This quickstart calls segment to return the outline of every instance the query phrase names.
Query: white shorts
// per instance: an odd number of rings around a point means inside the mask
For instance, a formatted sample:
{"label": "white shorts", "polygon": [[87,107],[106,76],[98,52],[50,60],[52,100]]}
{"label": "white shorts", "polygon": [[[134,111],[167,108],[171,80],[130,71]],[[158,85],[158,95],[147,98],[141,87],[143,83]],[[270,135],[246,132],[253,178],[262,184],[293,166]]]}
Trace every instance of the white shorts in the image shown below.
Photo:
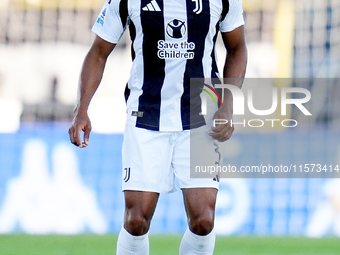
{"label": "white shorts", "polygon": [[[166,132],[154,131],[135,127],[131,125],[127,124],[125,128],[123,145],[122,150],[123,167],[122,182],[122,190],[129,190],[147,191],[161,193],[169,193],[177,190],[175,183],[176,178],[178,179],[180,188],[198,188],[206,187],[219,189],[219,178],[190,178],[190,139],[196,131],[202,131],[206,134],[204,138],[195,139],[195,146],[200,146],[211,153],[207,158],[209,162],[203,162],[206,164],[216,164],[220,157],[219,153],[216,149],[216,143],[208,134],[207,125],[197,129],[174,132]],[[197,134],[203,133],[199,132]]]}

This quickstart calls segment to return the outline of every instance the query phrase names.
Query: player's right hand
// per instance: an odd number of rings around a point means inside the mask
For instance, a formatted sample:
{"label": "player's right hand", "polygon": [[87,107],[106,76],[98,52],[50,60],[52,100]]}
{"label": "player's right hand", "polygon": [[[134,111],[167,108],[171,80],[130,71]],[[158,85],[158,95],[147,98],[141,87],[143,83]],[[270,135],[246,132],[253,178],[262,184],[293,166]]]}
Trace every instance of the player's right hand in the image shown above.
{"label": "player's right hand", "polygon": [[[91,122],[87,114],[88,113],[82,113],[84,114],[77,113],[74,118],[68,132],[69,134],[70,140],[74,145],[80,147],[78,148],[83,148],[88,146],[89,142],[89,138],[92,127],[91,126]],[[81,135],[82,131],[84,132],[83,140],[82,142]]]}

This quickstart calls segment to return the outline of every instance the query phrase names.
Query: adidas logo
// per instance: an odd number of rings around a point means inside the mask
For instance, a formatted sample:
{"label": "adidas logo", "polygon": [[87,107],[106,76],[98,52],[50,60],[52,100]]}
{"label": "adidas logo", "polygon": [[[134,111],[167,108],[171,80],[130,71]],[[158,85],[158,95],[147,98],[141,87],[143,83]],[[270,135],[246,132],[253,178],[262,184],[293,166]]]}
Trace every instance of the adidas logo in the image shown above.
{"label": "adidas logo", "polygon": [[159,6],[156,1],[157,0],[152,0],[151,2],[141,9],[144,11],[161,11],[160,7]]}

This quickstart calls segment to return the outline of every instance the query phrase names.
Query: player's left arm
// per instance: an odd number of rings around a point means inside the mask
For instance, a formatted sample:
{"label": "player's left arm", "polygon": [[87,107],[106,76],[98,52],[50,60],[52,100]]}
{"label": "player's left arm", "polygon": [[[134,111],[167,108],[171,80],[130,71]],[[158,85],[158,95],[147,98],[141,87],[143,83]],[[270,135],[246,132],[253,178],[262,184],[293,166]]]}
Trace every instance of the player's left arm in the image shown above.
{"label": "player's left arm", "polygon": [[[227,51],[227,54],[223,71],[224,83],[227,84],[231,84],[241,88],[245,76],[247,61],[247,51],[244,32],[244,27],[243,25],[229,32],[221,33],[223,41]],[[228,140],[231,136],[234,130],[234,128],[230,122],[232,120],[233,108],[233,100],[231,92],[226,88],[224,92],[223,104],[215,114],[213,119],[224,119],[230,121],[226,124],[215,125],[217,126],[212,128],[212,132],[210,134],[212,138],[221,142]]]}

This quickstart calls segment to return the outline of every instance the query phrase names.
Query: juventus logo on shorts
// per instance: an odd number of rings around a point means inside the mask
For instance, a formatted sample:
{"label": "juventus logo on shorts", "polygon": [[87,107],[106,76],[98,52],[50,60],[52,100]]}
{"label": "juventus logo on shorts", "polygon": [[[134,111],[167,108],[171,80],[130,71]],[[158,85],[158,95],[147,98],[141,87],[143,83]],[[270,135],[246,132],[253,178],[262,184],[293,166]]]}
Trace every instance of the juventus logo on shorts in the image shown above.
{"label": "juventus logo on shorts", "polygon": [[130,178],[130,167],[128,168],[124,168],[125,174],[125,176],[123,180],[124,182],[128,182]]}
{"label": "juventus logo on shorts", "polygon": [[199,14],[202,12],[203,5],[202,4],[202,0],[193,0],[191,1],[195,2],[196,5],[194,10],[193,11],[194,13]]}

